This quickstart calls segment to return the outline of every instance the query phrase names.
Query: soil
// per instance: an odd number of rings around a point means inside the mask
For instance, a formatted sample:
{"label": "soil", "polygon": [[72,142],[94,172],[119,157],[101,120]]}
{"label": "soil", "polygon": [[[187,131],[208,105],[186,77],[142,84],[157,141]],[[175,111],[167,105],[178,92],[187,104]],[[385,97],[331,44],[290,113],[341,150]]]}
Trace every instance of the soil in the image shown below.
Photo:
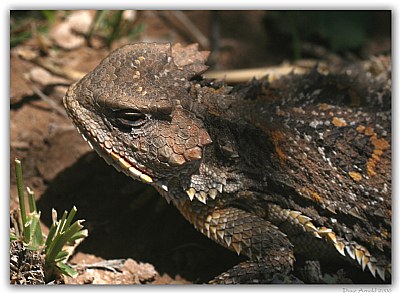
{"label": "soil", "polygon": [[[39,59],[56,63],[60,68],[86,73],[95,67],[110,51],[97,43],[91,48],[85,43],[71,50],[56,48],[49,37],[50,48],[44,49],[38,38],[33,38],[11,49],[10,60],[10,171],[10,211],[18,207],[18,201],[14,168],[14,158],[20,159],[23,164],[24,183],[35,191],[38,209],[42,212],[43,231],[47,233],[51,220],[51,210],[56,209],[59,214],[76,206],[78,210],[75,219],[85,219],[84,225],[90,234],[77,248],[69,263],[76,265],[79,275],[77,279],[65,278],[67,284],[140,284],[144,283],[159,284],[181,284],[206,282],[244,259],[216,244],[199,233],[185,220],[174,207],[169,205],[151,188],[139,182],[135,182],[108,165],[91,150],[62,111],[62,98],[68,86],[74,81],[45,70],[44,75],[39,75],[37,69],[44,70],[34,61]],[[221,13],[224,36],[221,40],[221,51],[215,67],[220,69],[261,66],[281,62],[279,58],[265,52],[266,39],[262,24],[263,12],[256,11],[244,13],[234,12]],[[154,12],[139,12],[137,18],[147,26],[145,32],[140,35],[138,41],[166,41],[188,44],[194,41],[189,36]],[[207,11],[190,11],[185,13],[204,34],[208,36],[211,20],[211,13]],[[120,39],[113,43],[113,48],[129,42],[125,39]],[[44,93],[51,102],[40,97],[35,88]]]}

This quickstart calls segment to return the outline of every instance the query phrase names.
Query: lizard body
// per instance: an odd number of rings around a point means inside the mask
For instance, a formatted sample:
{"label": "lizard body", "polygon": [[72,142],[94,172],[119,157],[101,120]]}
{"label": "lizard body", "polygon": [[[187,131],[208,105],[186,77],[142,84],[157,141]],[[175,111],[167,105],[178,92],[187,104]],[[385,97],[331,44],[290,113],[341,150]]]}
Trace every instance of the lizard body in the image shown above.
{"label": "lizard body", "polygon": [[70,117],[89,144],[111,165],[131,177],[152,185],[170,202],[201,232],[223,246],[247,256],[249,260],[216,277],[214,283],[256,283],[274,282],[278,276],[287,276],[289,283],[296,255],[311,259],[334,261],[348,261],[384,280],[390,275],[391,264],[391,107],[390,61],[379,61],[349,65],[332,74],[322,74],[316,69],[303,77],[292,74],[271,82],[266,79],[228,88],[223,82],[205,80],[200,76],[206,69],[207,52],[199,52],[194,44],[185,48],[179,45],[140,43],[123,47],[111,53],[97,68],[71,87],[64,98],[64,104]]}

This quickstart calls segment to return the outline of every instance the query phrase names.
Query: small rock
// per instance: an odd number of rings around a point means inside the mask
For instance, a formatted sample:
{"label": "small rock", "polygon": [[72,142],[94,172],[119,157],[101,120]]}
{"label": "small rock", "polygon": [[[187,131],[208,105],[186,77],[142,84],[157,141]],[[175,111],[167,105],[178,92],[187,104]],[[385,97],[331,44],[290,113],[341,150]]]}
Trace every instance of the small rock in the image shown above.
{"label": "small rock", "polygon": [[76,11],[71,14],[66,20],[58,25],[51,31],[49,35],[55,42],[59,46],[65,49],[70,50],[75,49],[82,46],[85,42],[85,38],[78,34],[83,34],[88,31],[93,18],[93,15],[88,11]]}
{"label": "small rock", "polygon": [[137,276],[138,280],[142,283],[153,281],[158,274],[153,265],[152,265],[148,263],[138,263],[132,259],[127,259],[124,264],[124,267],[135,276]]}

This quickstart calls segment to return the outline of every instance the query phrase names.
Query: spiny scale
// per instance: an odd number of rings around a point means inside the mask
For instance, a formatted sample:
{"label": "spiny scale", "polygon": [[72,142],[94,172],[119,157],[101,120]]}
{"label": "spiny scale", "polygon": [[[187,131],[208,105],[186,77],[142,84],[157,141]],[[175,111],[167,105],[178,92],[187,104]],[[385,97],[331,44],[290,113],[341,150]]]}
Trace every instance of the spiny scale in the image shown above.
{"label": "spiny scale", "polygon": [[[324,121],[335,125],[334,131],[344,136],[337,141],[335,135],[332,140],[325,129],[330,131],[329,127],[323,127],[324,130],[318,131],[319,136],[329,148],[336,149],[336,145],[343,144],[346,148],[354,145],[346,142],[347,135],[356,128],[359,138],[369,136],[370,143],[374,146],[372,160],[368,157],[368,167],[371,167],[372,171],[368,169],[368,173],[377,173],[378,168],[386,172],[386,178],[375,177],[377,182],[385,181],[391,170],[385,170],[387,164],[390,168],[390,162],[385,164],[386,158],[390,158],[391,153],[385,157],[381,154],[391,147],[390,135],[384,134],[376,122],[391,120],[386,118],[369,120],[369,113],[364,112],[361,106],[359,111],[362,115],[357,114],[351,115],[344,110],[342,114],[341,104],[336,107],[336,102],[326,99],[325,95],[320,95],[324,90],[326,86],[333,86],[332,91],[341,94],[348,95],[349,91],[355,90],[356,94],[365,87],[365,81],[372,81],[368,85],[368,95],[381,97],[379,104],[386,106],[386,100],[391,94],[389,73],[391,69],[385,67],[385,63],[379,63],[380,59],[373,61],[378,65],[384,65],[384,69],[375,79],[373,74],[367,78],[363,75],[372,72],[363,63],[360,70],[363,74],[358,73],[358,66],[340,68],[340,72],[346,68],[343,80],[335,72],[326,76],[316,70],[306,78],[294,74],[282,77],[278,84],[266,85],[255,83],[257,92],[261,89],[265,95],[265,90],[270,91],[270,86],[276,95],[277,99],[264,99],[263,94],[260,99],[256,93],[252,102],[247,104],[248,93],[229,89],[222,85],[210,86],[206,80],[201,84],[195,76],[200,76],[206,69],[205,62],[207,58],[207,53],[198,51],[196,47],[190,46],[185,48],[180,46],[171,46],[167,44],[151,44],[139,43],[130,46],[126,46],[113,52],[111,57],[105,59],[101,65],[79,82],[71,86],[64,99],[64,103],[70,116],[79,127],[82,132],[87,131],[85,139],[89,139],[95,149],[109,162],[120,171],[124,171],[133,177],[147,183],[153,182],[152,178],[140,170],[149,170],[153,164],[143,166],[124,157],[124,151],[118,154],[118,144],[121,138],[118,130],[111,133],[102,125],[107,115],[99,110],[95,103],[100,100],[106,107],[113,105],[126,106],[126,100],[129,99],[129,104],[135,107],[145,107],[149,110],[153,108],[151,100],[155,101],[155,107],[164,107],[164,103],[157,104],[162,98],[168,100],[171,107],[173,117],[178,104],[199,120],[199,129],[203,129],[203,123],[210,132],[214,131],[221,124],[214,124],[213,120],[203,119],[209,115],[216,117],[215,121],[227,121],[232,122],[232,132],[230,124],[226,123],[226,130],[220,132],[227,137],[221,136],[221,142],[229,141],[232,133],[232,145],[224,143],[224,154],[231,154],[231,159],[239,158],[239,162],[247,162],[247,156],[236,157],[236,137],[237,129],[246,130],[247,124],[258,131],[263,142],[265,134],[272,143],[266,144],[260,158],[265,162],[274,161],[278,154],[280,164],[271,164],[271,168],[268,168],[268,173],[264,173],[265,167],[260,173],[259,179],[263,178],[262,182],[247,182],[246,170],[241,170],[241,164],[237,164],[238,184],[237,189],[242,191],[249,190],[261,190],[265,185],[266,179],[275,180],[269,177],[272,171],[280,171],[275,174],[287,174],[287,182],[291,182],[295,190],[299,191],[298,187],[305,191],[297,192],[288,196],[289,204],[291,199],[304,207],[309,204],[316,208],[313,213],[308,213],[314,220],[318,219],[320,208],[324,208],[324,214],[319,218],[320,224],[325,222],[328,227],[319,227],[312,223],[312,219],[299,211],[278,209],[274,212],[279,216],[273,219],[274,215],[267,219],[261,218],[258,213],[253,211],[249,212],[228,206],[232,203],[224,197],[219,201],[212,201],[225,189],[231,197],[239,196],[234,200],[244,200],[244,205],[253,205],[252,201],[231,190],[230,184],[226,184],[226,176],[217,175],[221,180],[210,180],[214,189],[198,190],[197,186],[193,189],[186,190],[189,201],[185,194],[181,202],[179,196],[173,197],[174,203],[180,210],[199,230],[219,243],[237,252],[247,255],[253,260],[262,260],[261,267],[255,262],[251,262],[242,266],[242,270],[237,272],[242,273],[251,270],[261,272],[260,268],[266,270],[276,268],[280,265],[289,267],[287,260],[295,258],[289,254],[293,252],[289,240],[271,223],[282,224],[281,229],[286,232],[291,229],[300,235],[303,231],[312,237],[318,238],[332,247],[335,247],[338,252],[347,257],[348,260],[352,259],[361,265],[363,269],[367,266],[371,273],[384,279],[386,270],[390,271],[389,267],[381,266],[381,258],[378,262],[366,248],[354,242],[349,242],[352,240],[342,228],[338,230],[344,233],[344,238],[330,229],[329,219],[325,218],[329,213],[338,214],[338,219],[344,211],[357,221],[365,221],[363,215],[369,214],[361,210],[363,206],[363,200],[377,199],[381,192],[386,197],[386,186],[374,194],[370,194],[367,198],[360,196],[350,209],[342,209],[345,205],[353,203],[353,196],[364,195],[364,188],[369,180],[362,174],[362,180],[351,175],[351,178],[334,170],[329,158],[326,160],[324,147],[318,147],[318,153],[322,155],[325,162],[329,162],[329,166],[325,165],[318,154],[314,160],[307,159],[307,163],[297,156],[296,151],[301,152],[306,155],[303,151],[307,145],[313,147],[309,153],[313,155],[317,132],[313,130],[308,131],[310,127],[318,130],[313,126],[318,119],[313,119],[307,128],[308,135],[307,137],[296,128],[299,123],[301,115],[296,116],[297,112],[290,113],[286,111],[294,110],[293,106],[298,105],[305,116],[305,121],[309,118],[308,111],[317,107],[321,98],[335,104],[324,109],[320,103],[321,112],[316,114],[320,116],[318,123]],[[370,222],[371,227],[361,226],[360,233],[367,232],[360,236],[372,236],[366,240],[356,240],[364,243],[376,240],[371,237],[376,237],[380,240],[386,240],[391,235],[381,235],[386,239],[382,239],[380,234],[383,229],[375,229],[376,225]],[[205,157],[203,163],[206,167],[211,161],[217,170],[224,170],[226,161],[220,161],[219,156],[212,156],[214,151],[203,155],[211,155],[211,157]],[[382,197],[382,201],[385,205],[381,205],[380,196],[375,215],[379,217],[387,217],[385,209],[386,203],[390,205],[391,201]],[[365,127],[361,123],[370,125],[370,129],[376,128],[372,136],[367,134],[367,129],[361,133],[357,125]],[[311,172],[301,173],[305,168],[307,171],[322,170],[326,167],[330,167],[327,172],[326,181],[320,176],[320,172]],[[257,141],[238,141],[240,146],[250,143],[246,154],[252,154],[253,146]],[[289,128],[283,132],[283,139],[278,138],[277,132],[271,134],[270,127],[278,129]],[[204,133],[200,131],[198,136],[207,143],[199,143],[205,145],[211,143],[211,139]],[[376,248],[383,252],[386,241],[376,241],[382,243],[376,243]],[[331,117],[323,118],[321,114],[325,114],[327,109],[335,116],[331,123]],[[160,182],[156,182],[157,186],[164,191],[168,191],[167,187]],[[187,157],[202,158],[195,152],[189,152]],[[309,94],[308,89],[314,89],[314,84],[323,87]],[[335,124],[334,119],[339,120],[341,124],[349,123],[348,127],[338,128],[344,126]],[[339,221],[338,227],[344,227],[350,223],[346,219],[343,223]],[[245,124],[238,123],[239,128],[234,124],[237,119],[241,120],[245,119]],[[171,185],[171,193],[175,192],[180,186]],[[224,114],[226,106],[231,110],[228,116]],[[363,162],[370,151],[368,150],[361,157]],[[176,136],[182,138],[187,134],[183,131]],[[284,184],[279,183],[274,190],[278,191]],[[284,114],[273,113],[280,106],[284,106],[278,111]],[[308,190],[307,186],[319,187],[314,190]],[[379,159],[383,164],[379,167],[375,165]],[[147,137],[142,141],[150,141],[153,135]],[[355,234],[354,239],[366,239]],[[351,160],[345,161],[353,169]],[[382,129],[386,129],[387,123],[382,123]],[[286,262],[278,263],[281,256]],[[339,159],[346,159],[348,156],[338,156]],[[297,170],[301,172],[294,172],[291,176],[289,171]],[[341,84],[340,88],[336,86],[339,80]],[[290,271],[286,271],[282,273],[287,276]],[[386,218],[384,224],[391,223]],[[113,72],[112,77],[105,73]],[[147,148],[140,143],[142,150]],[[186,123],[179,122],[182,126],[186,126]],[[295,147],[290,140],[301,148]],[[220,131],[215,131],[215,135],[219,135]],[[261,150],[257,144],[255,150]],[[145,100],[145,95],[152,96]],[[253,137],[252,130],[248,137]],[[280,84],[289,86],[281,88]],[[262,105],[263,100],[269,104]],[[338,197],[334,196],[339,189]],[[247,107],[242,107],[244,101]],[[231,173],[236,175],[236,169]],[[259,208],[260,202],[255,202]],[[161,127],[160,134],[164,135]],[[174,136],[169,132],[168,137]],[[304,142],[304,146],[297,143]],[[254,174],[259,173],[256,168]],[[296,233],[287,233],[292,236]],[[286,249],[284,254],[279,253]],[[224,276],[229,278],[229,273]],[[129,86],[135,83],[135,87]],[[327,194],[319,191],[327,191]],[[222,102],[214,103],[217,100]],[[336,227],[334,223],[331,227]],[[105,117],[99,116],[105,114]],[[262,111],[258,112],[261,107]],[[358,160],[356,155],[354,158]],[[307,197],[307,201],[303,201]]]}
{"label": "spiny scale", "polygon": [[348,255],[354,260],[356,258],[355,253],[355,252],[351,246],[350,248],[349,244],[347,247],[346,245],[346,250]]}
{"label": "spiny scale", "polygon": [[294,222],[304,226],[305,231],[311,232],[314,237],[324,239],[333,245],[335,248],[341,255],[346,256],[346,251],[348,256],[348,257],[356,261],[362,267],[363,271],[367,265],[372,275],[375,277],[377,272],[381,280],[385,280],[385,271],[389,271],[388,268],[376,265],[377,261],[365,247],[354,242],[350,243],[339,237],[330,228],[324,227],[316,227],[311,221],[312,219],[304,215],[300,212],[294,210],[282,209],[278,206],[272,204],[272,210],[281,216],[281,220],[287,221],[289,216]]}
{"label": "spiny scale", "polygon": [[235,243],[237,242],[233,242],[232,245],[235,250],[239,256],[241,251],[242,250],[241,247],[241,243],[239,242]]}
{"label": "spiny scale", "polygon": [[382,266],[377,266],[376,270],[378,274],[382,280],[385,280],[385,268],[381,267]]}
{"label": "spiny scale", "polygon": [[195,189],[191,187],[192,188],[187,189],[186,192],[190,200],[192,201],[196,193],[196,190]]}
{"label": "spiny scale", "polygon": [[195,195],[198,200],[204,204],[206,204],[207,199],[207,195],[204,191],[200,191],[201,192],[197,192]]}
{"label": "spiny scale", "polygon": [[[233,250],[238,254],[244,253],[249,257],[253,259],[261,260],[262,256],[261,254],[263,250],[262,246],[269,241],[263,239],[263,235],[271,232],[281,234],[281,232],[274,226],[265,227],[265,224],[260,222],[259,224],[249,221],[241,221],[236,223],[235,220],[239,218],[239,214],[247,212],[231,208],[230,212],[220,211],[216,211],[212,212],[205,218],[203,223],[196,221],[202,227],[198,227],[198,229],[211,238],[224,246]],[[261,221],[265,221],[260,218],[256,217]],[[265,229],[268,228],[268,232]]]}
{"label": "spiny scale", "polygon": [[328,236],[330,240],[335,244],[337,244],[337,240],[336,235],[334,232],[331,232],[327,233],[327,238]]}
{"label": "spiny scale", "polygon": [[214,200],[216,197],[218,193],[218,190],[213,188],[208,190],[208,192],[202,191],[203,190],[197,191],[196,190],[196,189],[192,187],[189,188],[185,190],[191,202],[195,198],[200,202],[204,204],[207,204],[207,201],[208,197]]}

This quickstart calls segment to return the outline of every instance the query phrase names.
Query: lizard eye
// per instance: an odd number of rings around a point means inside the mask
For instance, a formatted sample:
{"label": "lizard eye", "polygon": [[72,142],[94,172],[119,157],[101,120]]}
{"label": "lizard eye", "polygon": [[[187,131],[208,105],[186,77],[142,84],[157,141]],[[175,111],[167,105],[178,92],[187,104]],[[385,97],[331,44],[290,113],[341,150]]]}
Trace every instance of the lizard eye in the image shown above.
{"label": "lizard eye", "polygon": [[114,122],[115,126],[125,128],[139,127],[146,123],[147,118],[145,114],[133,109],[124,109],[120,110],[113,110],[113,116],[112,122]]}

